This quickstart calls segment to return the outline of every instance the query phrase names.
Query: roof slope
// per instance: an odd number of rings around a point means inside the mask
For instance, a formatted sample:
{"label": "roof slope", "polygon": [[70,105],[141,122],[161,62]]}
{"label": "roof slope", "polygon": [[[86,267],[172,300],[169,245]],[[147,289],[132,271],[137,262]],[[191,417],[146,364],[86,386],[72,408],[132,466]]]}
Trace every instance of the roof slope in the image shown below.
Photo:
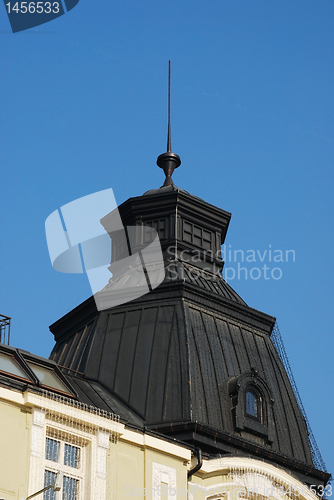
{"label": "roof slope", "polygon": [[[98,312],[92,297],[50,327],[55,336],[56,344],[50,356],[71,378],[83,398],[91,399],[96,404],[107,405],[134,425],[143,425],[198,446],[211,455],[228,453],[236,455],[256,456],[295,471],[304,482],[312,474],[312,481],[324,477],[322,472],[315,470],[308,440],[307,428],[283,364],[270,338],[276,319],[250,308],[222,278],[221,245],[225,240],[230,214],[178,189],[163,188],[129,200],[119,207],[124,225],[138,228],[138,252],[147,226],[155,229],[159,235],[165,264],[165,281],[148,294],[122,305]],[[258,415],[253,419],[246,410],[246,394],[248,390],[257,395]],[[113,262],[125,258],[124,249],[115,239],[112,250]],[[113,288],[122,291],[125,282],[122,275],[114,279]],[[130,279],[137,270],[126,271]],[[108,225],[108,215],[102,221]]]}
{"label": "roof slope", "polygon": [[[79,379],[82,375],[85,381],[98,381],[106,391],[116,396],[142,417],[146,425],[157,429],[160,425],[196,422],[220,431],[255,442],[272,450],[312,466],[312,459],[307,437],[307,430],[284,367],[270,339],[270,332],[275,320],[242,305],[250,313],[263,318],[263,327],[251,325],[233,316],[226,306],[228,299],[218,308],[216,304],[210,308],[191,291],[184,293],[189,286],[183,282],[183,289],[174,299],[158,298],[158,292],[135,303],[96,314],[94,318],[57,342],[50,357],[60,365],[69,368],[67,373]],[[266,383],[274,401],[273,406],[274,431],[271,444],[254,434],[236,429],[232,412],[233,404],[229,391],[229,381],[253,370]]]}

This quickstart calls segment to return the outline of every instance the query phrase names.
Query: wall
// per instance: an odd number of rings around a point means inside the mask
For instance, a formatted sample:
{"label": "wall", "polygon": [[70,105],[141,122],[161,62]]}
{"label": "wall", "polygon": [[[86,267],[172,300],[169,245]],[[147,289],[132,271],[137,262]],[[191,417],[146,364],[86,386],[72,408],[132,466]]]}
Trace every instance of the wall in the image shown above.
{"label": "wall", "polygon": [[8,397],[12,391],[6,389],[0,388],[0,420],[1,424],[0,441],[0,497],[6,500],[26,498],[28,487],[30,440],[31,418],[30,410],[23,407],[13,401],[8,401]]}

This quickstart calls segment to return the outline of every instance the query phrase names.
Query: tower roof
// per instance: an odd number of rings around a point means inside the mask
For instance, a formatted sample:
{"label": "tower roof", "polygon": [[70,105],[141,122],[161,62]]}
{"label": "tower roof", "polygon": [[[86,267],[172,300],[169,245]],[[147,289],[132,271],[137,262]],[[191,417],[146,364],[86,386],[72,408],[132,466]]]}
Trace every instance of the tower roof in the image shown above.
{"label": "tower roof", "polygon": [[[163,187],[148,191],[141,196],[129,199],[118,208],[124,226],[136,229],[130,245],[133,255],[141,251],[150,227],[159,235],[164,265],[164,281],[147,294],[109,309],[97,311],[94,299],[90,298],[51,326],[56,342],[50,357],[62,367],[82,401],[117,413],[131,425],[148,428],[189,444],[199,446],[211,457],[228,454],[260,458],[284,467],[308,484],[323,484],[330,476],[317,468],[313,462],[307,427],[283,363],[271,339],[275,318],[249,307],[224,279],[221,246],[225,240],[231,214],[175,186],[172,180],[173,171],[181,164],[180,157],[171,151],[170,102],[170,65],[169,61],[168,119],[167,152],[158,157],[157,164],[164,170],[166,177]],[[146,273],[142,267],[133,267],[115,274],[103,291],[122,297],[131,283],[140,287],[146,284]],[[127,261],[130,239],[112,232],[114,216],[113,211],[100,221],[112,239],[111,265]]]}
{"label": "tower roof", "polygon": [[[71,379],[84,402],[107,406],[133,425],[141,425],[198,446],[211,455],[232,454],[258,457],[286,467],[304,481],[321,481],[325,474],[314,467],[305,423],[283,364],[270,338],[275,318],[249,307],[222,277],[223,262],[220,249],[224,242],[231,214],[204,201],[170,184],[128,200],[119,207],[124,226],[152,227],[158,232],[164,257],[165,277],[163,283],[146,295],[108,310],[97,312],[93,297],[50,326],[57,342],[50,356]],[[247,397],[255,397],[258,415],[250,415]],[[113,247],[113,260],[123,259],[122,251]],[[122,293],[123,281],[120,275],[114,285]]]}

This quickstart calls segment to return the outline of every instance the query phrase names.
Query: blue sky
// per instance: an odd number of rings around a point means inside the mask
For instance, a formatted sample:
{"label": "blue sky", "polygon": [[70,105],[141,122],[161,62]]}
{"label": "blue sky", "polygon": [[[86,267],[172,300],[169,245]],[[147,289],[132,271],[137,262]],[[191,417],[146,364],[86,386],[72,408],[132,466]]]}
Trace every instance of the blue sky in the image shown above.
{"label": "blue sky", "polygon": [[[199,0],[140,1],[81,0],[71,12],[49,23],[21,33],[12,34],[4,6],[0,11],[1,69],[1,155],[1,313],[12,317],[12,345],[48,357],[54,342],[47,326],[91,295],[87,276],[59,274],[52,269],[46,245],[44,222],[55,209],[80,197],[111,187],[118,203],[163,184],[163,174],[154,162],[166,147],[167,79],[168,58],[172,59],[172,150],[181,156],[182,165],[174,174],[174,182],[180,187],[233,214],[226,241],[227,249],[268,251],[264,261],[247,262],[248,280],[243,273],[229,282],[250,306],[276,316],[304,406],[328,470],[334,473],[333,442],[333,353],[334,349],[332,313],[333,305],[333,100],[333,40],[334,3],[329,0]],[[268,261],[269,250],[295,251],[295,261],[274,263]],[[262,268],[265,263],[270,268],[270,279],[250,279],[251,268]],[[282,279],[271,278],[272,267],[281,269]],[[237,262],[226,262],[226,267],[237,267]]]}

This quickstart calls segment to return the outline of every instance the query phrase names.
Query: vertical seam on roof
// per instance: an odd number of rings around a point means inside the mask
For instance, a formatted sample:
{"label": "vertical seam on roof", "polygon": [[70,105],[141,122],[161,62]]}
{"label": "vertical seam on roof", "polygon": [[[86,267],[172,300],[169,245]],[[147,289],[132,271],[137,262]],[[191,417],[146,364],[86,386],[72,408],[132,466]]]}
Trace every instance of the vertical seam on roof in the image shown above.
{"label": "vertical seam on roof", "polygon": [[119,358],[120,349],[122,341],[123,334],[124,332],[124,327],[127,311],[121,314],[123,314],[123,319],[120,333],[118,345],[116,360],[114,369],[113,382],[112,388],[114,391],[115,386],[116,376]]}
{"label": "vertical seam on roof", "polygon": [[75,369],[79,372],[79,367],[81,363],[81,361],[84,355],[87,344],[91,336],[92,329],[93,325],[93,321],[91,325],[90,323],[90,327],[89,329],[87,324],[85,328],[78,343],[76,351],[78,352],[78,351],[80,344],[82,345],[81,354],[80,351],[75,364],[73,367],[74,360],[75,362],[75,357],[74,355],[70,366],[70,368]]}
{"label": "vertical seam on roof", "polygon": [[249,369],[251,369],[252,365],[250,357],[248,353],[248,351],[245,340],[244,335],[243,328],[238,325],[237,327],[240,333],[241,341],[243,345],[246,354],[245,358],[246,357],[248,361]]}
{"label": "vertical seam on roof", "polygon": [[189,393],[189,401],[190,417],[191,422],[193,418],[193,411],[192,388],[192,376],[190,358],[190,349],[189,328],[189,324],[186,311],[186,304],[183,298],[181,300],[182,307],[182,311],[184,320],[186,339],[187,355],[188,377]]}
{"label": "vertical seam on roof", "polygon": [[[194,333],[194,330],[193,321],[191,318],[191,330],[194,343],[194,348],[196,353],[198,368],[199,366],[200,376],[200,380],[202,388],[202,400],[203,398],[205,404],[206,420],[209,424],[209,417],[208,404],[207,397],[204,385],[203,369],[202,368],[201,358],[199,354],[199,348],[196,337]],[[201,319],[201,311],[196,308],[195,310],[199,313]],[[200,392],[198,391],[199,387],[197,385],[197,393]]]}
{"label": "vertical seam on roof", "polygon": [[[257,333],[251,332],[252,335],[254,340],[255,347],[257,354],[257,356],[260,362],[262,373],[262,374],[264,378],[265,371],[262,359],[262,356],[259,349],[257,336],[258,337],[259,336]],[[265,341],[263,337],[261,337],[264,343],[265,343]]]}
{"label": "vertical seam on roof", "polygon": [[209,338],[202,311],[200,312],[202,323],[203,323],[203,327],[207,340],[208,347],[212,365],[212,371],[214,375],[216,385],[217,389],[219,405],[220,409],[219,415],[220,419],[220,425],[224,428],[223,410],[222,405],[222,400],[220,394],[218,379],[216,370],[215,365],[215,361],[212,354],[211,345],[209,339]]}
{"label": "vertical seam on roof", "polygon": [[[182,368],[182,364],[183,352],[181,345],[181,338],[179,326],[179,321],[176,321],[177,334],[178,342],[179,362],[180,384],[180,392],[181,406],[181,410],[182,420],[184,417],[184,402],[185,398],[184,391],[184,376]],[[175,308],[174,306],[176,318],[177,317],[177,313],[176,306]]]}
{"label": "vertical seam on roof", "polygon": [[144,309],[143,307],[140,311],[139,319],[136,333],[136,337],[133,354],[132,364],[131,371],[130,382],[128,390],[127,400],[130,404],[131,391],[133,382],[133,375],[135,362],[136,356],[139,333],[142,326],[141,323]]}
{"label": "vertical seam on roof", "polygon": [[[162,408],[162,420],[165,418],[166,414],[166,403],[167,395],[166,393],[168,376],[169,366],[170,354],[172,339],[174,323],[175,313],[176,315],[175,309],[175,305],[173,308],[173,312],[171,320],[171,325],[169,333],[169,339],[167,352],[166,361],[166,368],[163,392],[164,395],[163,399]],[[165,318],[165,308],[163,308],[163,315]]]}
{"label": "vertical seam on roof", "polygon": [[151,347],[149,364],[149,368],[147,376],[146,387],[146,392],[144,408],[144,416],[146,416],[147,405],[149,388],[150,376],[151,368],[152,364],[152,360],[153,348],[156,335],[157,325],[157,323],[161,306],[156,307],[156,314],[154,327],[154,331],[152,337]]}
{"label": "vertical seam on roof", "polygon": [[[103,330],[102,329],[103,334],[102,347],[101,352],[104,352],[104,348],[106,339],[106,333],[108,329],[109,321],[109,314],[106,314],[105,322]],[[101,364],[101,359],[100,357],[100,362],[98,366],[98,369],[97,378],[100,378]]]}
{"label": "vertical seam on roof", "polygon": [[241,368],[237,353],[235,347],[235,343],[233,340],[232,334],[231,332],[230,325],[228,321],[225,321],[230,338],[232,346],[233,346],[234,355],[237,363],[238,369],[239,374],[241,374]]}
{"label": "vertical seam on roof", "polygon": [[86,345],[85,346],[83,351],[82,356],[78,365],[77,370],[80,371],[84,372],[84,370],[81,366],[82,361],[86,355],[86,360],[90,359],[89,358],[93,342],[94,342],[95,331],[98,321],[96,317],[93,321],[89,336],[88,336]]}
{"label": "vertical seam on roof", "polygon": [[229,372],[228,365],[226,361],[226,359],[223,344],[222,342],[219,327],[218,329],[217,319],[214,315],[213,318],[215,326],[217,333],[218,340],[221,347],[221,350],[224,362],[224,366],[226,367],[226,372],[228,377],[232,376],[231,375]]}

